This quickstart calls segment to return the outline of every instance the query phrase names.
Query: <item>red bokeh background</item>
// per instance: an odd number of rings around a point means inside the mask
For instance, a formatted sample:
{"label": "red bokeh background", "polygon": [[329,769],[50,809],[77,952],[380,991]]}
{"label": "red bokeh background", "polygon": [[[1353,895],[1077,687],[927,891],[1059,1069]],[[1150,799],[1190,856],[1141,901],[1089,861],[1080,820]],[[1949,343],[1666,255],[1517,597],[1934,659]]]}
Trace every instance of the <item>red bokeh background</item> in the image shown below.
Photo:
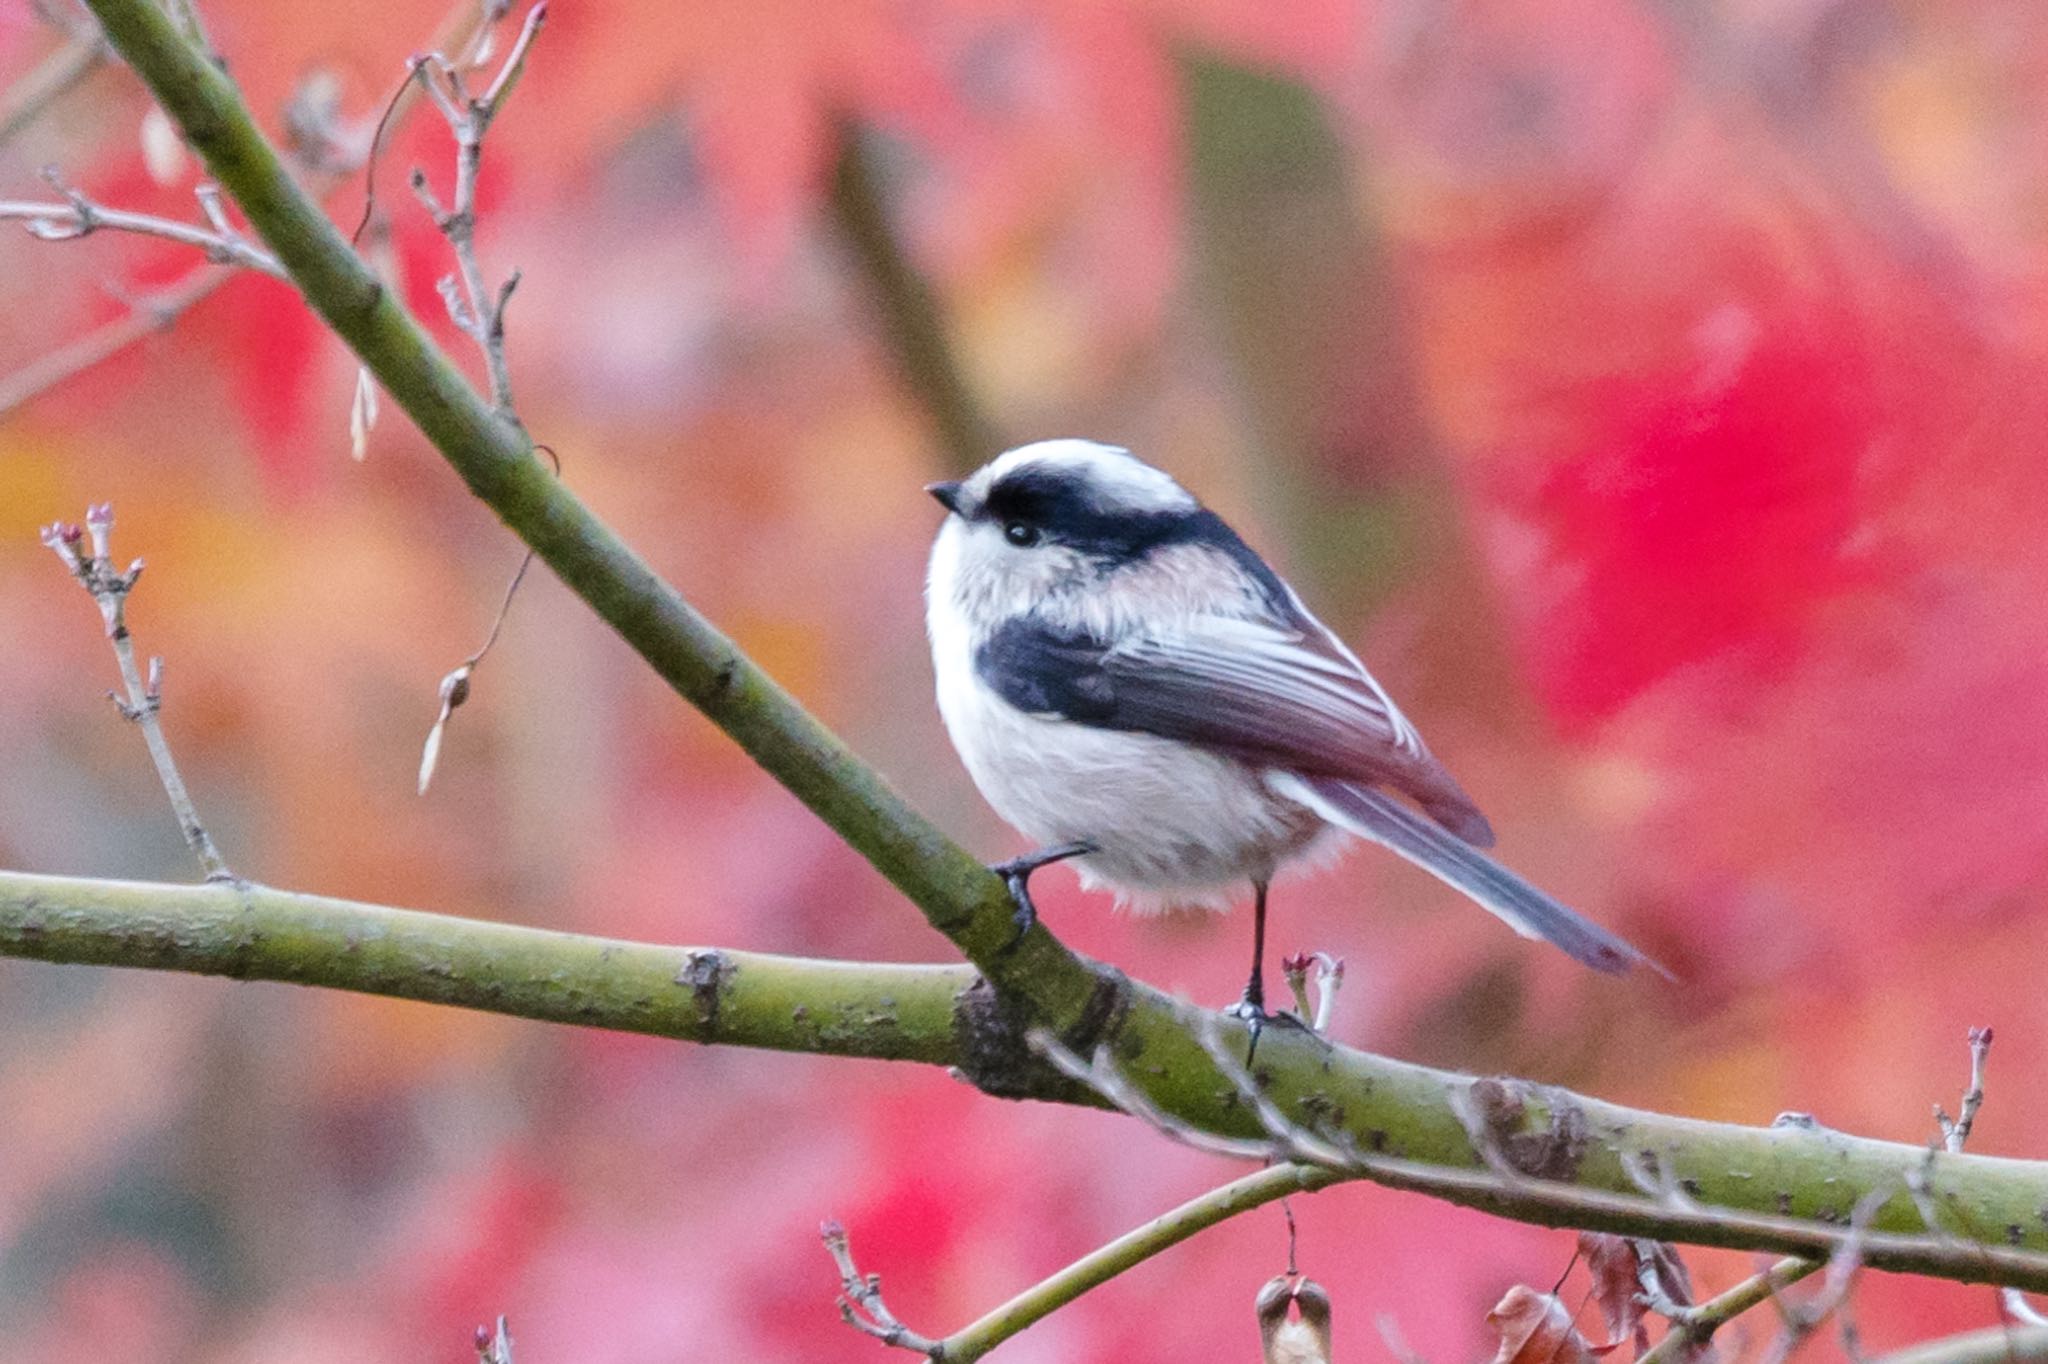
{"label": "red bokeh background", "polygon": [[[488,270],[524,269],[509,345],[521,411],[579,491],[687,594],[952,832],[993,858],[1017,847],[971,792],[930,707],[919,589],[944,452],[894,367],[824,197],[841,117],[871,125],[911,255],[935,282],[969,381],[1008,438],[1080,433],[1130,444],[1223,508],[1360,650],[1495,820],[1507,860],[1668,961],[1681,982],[1592,978],[1391,859],[1365,852],[1276,898],[1277,943],[1345,956],[1342,1040],[1442,1066],[1518,1073],[1630,1102],[1746,1123],[1807,1109],[1832,1126],[1917,1143],[1963,1082],[1968,1025],[1999,1031],[1975,1150],[2041,1156],[2048,932],[2048,311],[2048,16],[2023,0],[1395,4],[1218,0],[662,5],[561,0],[486,154],[481,250]],[[838,1215],[908,1321],[942,1331],[1234,1170],[1099,1114],[998,1102],[916,1067],[709,1050],[277,987],[0,962],[0,1335],[10,1360],[462,1360],[475,1323],[509,1312],[523,1362],[885,1358],[838,1323],[816,1223]],[[91,608],[34,538],[37,525],[113,499],[119,552],[150,561],[130,618],[168,668],[168,730],[236,868],[267,884],[639,939],[874,959],[944,960],[947,946],[885,884],[654,679],[556,583],[535,575],[451,731],[432,795],[410,789],[438,678],[480,641],[517,550],[389,407],[360,465],[348,457],[353,363],[283,286],[242,278],[133,350],[0,416],[0,866],[174,880],[191,873],[139,744],[100,698],[113,675]],[[1299,1200],[1302,1266],[1332,1289],[1342,1358],[1386,1360],[1381,1314],[1432,1364],[1486,1357],[1485,1312],[1513,1282],[1549,1287],[1571,1239],[1363,1186]],[[1254,1359],[1253,1293],[1285,1260],[1277,1208],[1166,1253],[1002,1348],[1012,1361]],[[369,118],[440,16],[407,5],[201,0],[233,73],[269,124],[309,75],[336,79],[349,119]],[[180,248],[106,234],[60,246],[0,233],[0,374],[32,362],[195,264]],[[159,184],[144,164],[138,83],[105,69],[0,152],[0,198],[37,197],[46,162],[107,203],[187,214],[193,167]],[[1244,924],[1116,917],[1052,872],[1039,901],[1068,942],[1199,1000],[1234,996]],[[382,172],[405,294],[468,365],[433,290],[444,247],[401,188],[405,167],[449,168],[445,131],[417,116],[395,136]],[[1871,1350],[1993,1321],[1991,1292],[1873,1275],[1857,1298]],[[0,79],[27,72],[57,41],[22,10],[0,14]],[[1749,1272],[1744,1256],[1696,1254],[1706,1290]]]}

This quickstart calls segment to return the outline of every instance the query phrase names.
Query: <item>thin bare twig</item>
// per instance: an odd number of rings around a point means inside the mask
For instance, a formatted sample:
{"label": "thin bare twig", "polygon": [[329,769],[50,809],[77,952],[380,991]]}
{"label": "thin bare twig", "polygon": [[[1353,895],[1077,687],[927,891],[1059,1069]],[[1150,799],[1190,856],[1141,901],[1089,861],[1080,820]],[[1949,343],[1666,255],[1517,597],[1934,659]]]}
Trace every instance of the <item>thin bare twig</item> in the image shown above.
{"label": "thin bare twig", "polygon": [[102,229],[154,236],[199,249],[214,263],[252,269],[282,280],[287,276],[274,255],[251,242],[229,224],[218,206],[217,190],[205,185],[197,192],[202,210],[210,220],[207,227],[159,216],[135,213],[100,205],[64,182],[52,167],[43,174],[64,197],[64,202],[0,200],[0,219],[22,220],[31,234],[45,241],[77,240]]}
{"label": "thin bare twig", "polygon": [[162,659],[150,658],[146,680],[138,668],[132,638],[125,622],[125,603],[145,565],[137,558],[124,572],[115,568],[110,556],[110,541],[114,518],[110,503],[89,507],[84,531],[72,524],[52,524],[41,531],[42,542],[56,553],[97,603],[122,676],[126,697],[112,696],[123,716],[139,725],[181,831],[209,882],[237,880],[200,821],[160,726]]}
{"label": "thin bare twig", "polygon": [[857,1273],[838,1223],[826,1223],[825,1240],[841,1270],[841,1315],[863,1332],[951,1364],[970,1364],[1055,1311],[1128,1270],[1219,1223],[1277,1200],[1285,1207],[1288,1194],[1315,1191],[1346,1178],[1340,1173],[1285,1163],[1254,1172],[1207,1191],[1102,1246],[1028,1288],[961,1329],[935,1341],[910,1332],[882,1303],[878,1279]]}
{"label": "thin bare twig", "polygon": [[938,1358],[938,1342],[911,1331],[890,1312],[881,1294],[881,1283],[879,1274],[861,1275],[853,1259],[845,1228],[837,1221],[827,1221],[821,1225],[821,1239],[834,1260],[841,1278],[840,1313],[847,1324],[890,1345]]}
{"label": "thin bare twig", "polygon": [[1971,1061],[1969,1083],[1961,1098],[1957,1115],[1953,1120],[1939,1104],[1934,1107],[1934,1114],[1945,1149],[1953,1154],[1963,1151],[1985,1097],[1984,1073],[1987,1055],[1994,1038],[1991,1027],[1974,1027],[1969,1030],[1968,1039]]}
{"label": "thin bare twig", "polygon": [[5,145],[34,122],[41,114],[103,64],[110,50],[96,26],[87,21],[0,97],[0,147]]}
{"label": "thin bare twig", "polygon": [[221,288],[238,273],[232,267],[203,265],[169,286],[136,299],[129,312],[80,336],[7,375],[0,376],[0,418],[65,381],[100,364],[146,337],[170,327],[179,316]]}
{"label": "thin bare twig", "polygon": [[411,186],[450,245],[457,262],[457,275],[444,277],[438,286],[453,322],[481,349],[488,371],[493,405],[502,418],[516,423],[508,364],[504,352],[504,311],[521,277],[515,270],[494,292],[487,287],[475,250],[475,198],[484,137],[523,72],[530,50],[546,18],[547,0],[540,0],[529,12],[505,60],[482,96],[471,96],[460,64],[434,51],[411,59],[409,72],[446,120],[457,146],[456,180],[451,206],[443,207],[420,168],[412,170]]}
{"label": "thin bare twig", "polygon": [[1805,1304],[1792,1305],[1779,1294],[1777,1281],[1765,1275],[1770,1299],[1780,1308],[1782,1327],[1766,1356],[1766,1364],[1784,1364],[1794,1350],[1832,1317],[1841,1325],[1845,1351],[1853,1361],[1860,1358],[1850,1296],[1863,1265],[1863,1243],[1871,1221],[1889,1197],[1889,1192],[1878,1188],[1865,1195],[1851,1212],[1848,1235],[1828,1258],[1822,1288]]}
{"label": "thin bare twig", "polygon": [[1823,1269],[1827,1261],[1802,1257],[1785,1257],[1723,1292],[1687,1309],[1674,1304],[1648,1304],[1672,1323],[1661,1339],[1637,1359],[1636,1364],[1668,1364],[1684,1347],[1705,1344],[1724,1325],[1746,1311],[1774,1298],[1778,1291]]}

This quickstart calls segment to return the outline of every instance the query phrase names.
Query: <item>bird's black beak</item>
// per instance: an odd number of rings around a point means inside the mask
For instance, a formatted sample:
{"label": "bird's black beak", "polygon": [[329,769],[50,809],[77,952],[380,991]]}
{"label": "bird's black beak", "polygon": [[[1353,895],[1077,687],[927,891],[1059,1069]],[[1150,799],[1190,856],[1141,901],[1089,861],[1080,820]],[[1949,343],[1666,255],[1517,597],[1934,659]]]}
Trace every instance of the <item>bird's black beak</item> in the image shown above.
{"label": "bird's black beak", "polygon": [[926,485],[924,490],[936,499],[950,513],[959,513],[960,481],[941,481]]}

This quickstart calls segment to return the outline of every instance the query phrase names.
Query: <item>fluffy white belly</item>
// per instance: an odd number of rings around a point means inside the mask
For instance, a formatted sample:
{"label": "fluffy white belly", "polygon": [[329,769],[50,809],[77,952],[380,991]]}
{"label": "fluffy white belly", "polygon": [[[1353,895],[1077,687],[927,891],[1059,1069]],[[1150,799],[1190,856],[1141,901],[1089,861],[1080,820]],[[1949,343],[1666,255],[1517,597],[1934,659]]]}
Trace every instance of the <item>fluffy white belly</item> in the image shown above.
{"label": "fluffy white belly", "polygon": [[954,743],[979,789],[1002,817],[1039,845],[1087,839],[1102,851],[1074,861],[1085,886],[1108,888],[1140,911],[1185,904],[1225,908],[1256,878],[1269,879],[1281,862],[1307,852],[1330,827],[1310,811],[1271,792],[1259,771],[1238,762],[1151,735],[1107,730],[1024,714],[978,684],[967,669],[940,669],[939,707]]}

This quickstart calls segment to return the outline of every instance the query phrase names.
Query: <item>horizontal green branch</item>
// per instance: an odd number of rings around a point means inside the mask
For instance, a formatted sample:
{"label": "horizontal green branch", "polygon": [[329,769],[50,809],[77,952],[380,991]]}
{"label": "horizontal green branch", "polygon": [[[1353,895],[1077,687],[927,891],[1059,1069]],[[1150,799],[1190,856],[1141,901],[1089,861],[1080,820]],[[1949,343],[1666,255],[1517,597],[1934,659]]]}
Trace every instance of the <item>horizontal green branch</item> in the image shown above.
{"label": "horizontal green branch", "polygon": [[[717,949],[654,946],[390,908],[247,885],[153,885],[0,872],[0,955],[315,985],[699,1042],[948,1065],[996,1095],[1099,1104],[1097,1096],[1036,1061],[1025,1038],[1030,1021],[964,966],[828,962]],[[2048,1206],[2048,1164],[1944,1153],[1801,1126],[1750,1128],[1627,1109],[1550,1087],[1438,1071],[1280,1032],[1262,1043],[1258,1081],[1295,1123],[1355,1145],[1358,1176],[1538,1224],[1578,1227],[1694,1243],[1824,1256],[1848,1235],[1847,1212],[1870,1189],[1898,1189],[1860,1237],[1862,1259],[1873,1267],[2048,1290],[2041,1209]],[[1108,1044],[1128,1077],[1150,1076],[1180,1119],[1209,1132],[1254,1136],[1260,1128],[1199,1042],[1219,1017],[1126,982],[1127,1011]],[[1626,1165],[1658,1167],[1685,1197],[1647,1198]],[[1930,1237],[1905,1184],[1920,1178],[1947,1225]]]}
{"label": "horizontal green branch", "polygon": [[60,963],[143,968],[323,987],[690,1041],[822,1054],[954,1064],[956,999],[975,979],[966,966],[852,963],[723,950],[661,946],[392,908],[251,885],[171,885],[39,876],[0,871],[0,955]]}

